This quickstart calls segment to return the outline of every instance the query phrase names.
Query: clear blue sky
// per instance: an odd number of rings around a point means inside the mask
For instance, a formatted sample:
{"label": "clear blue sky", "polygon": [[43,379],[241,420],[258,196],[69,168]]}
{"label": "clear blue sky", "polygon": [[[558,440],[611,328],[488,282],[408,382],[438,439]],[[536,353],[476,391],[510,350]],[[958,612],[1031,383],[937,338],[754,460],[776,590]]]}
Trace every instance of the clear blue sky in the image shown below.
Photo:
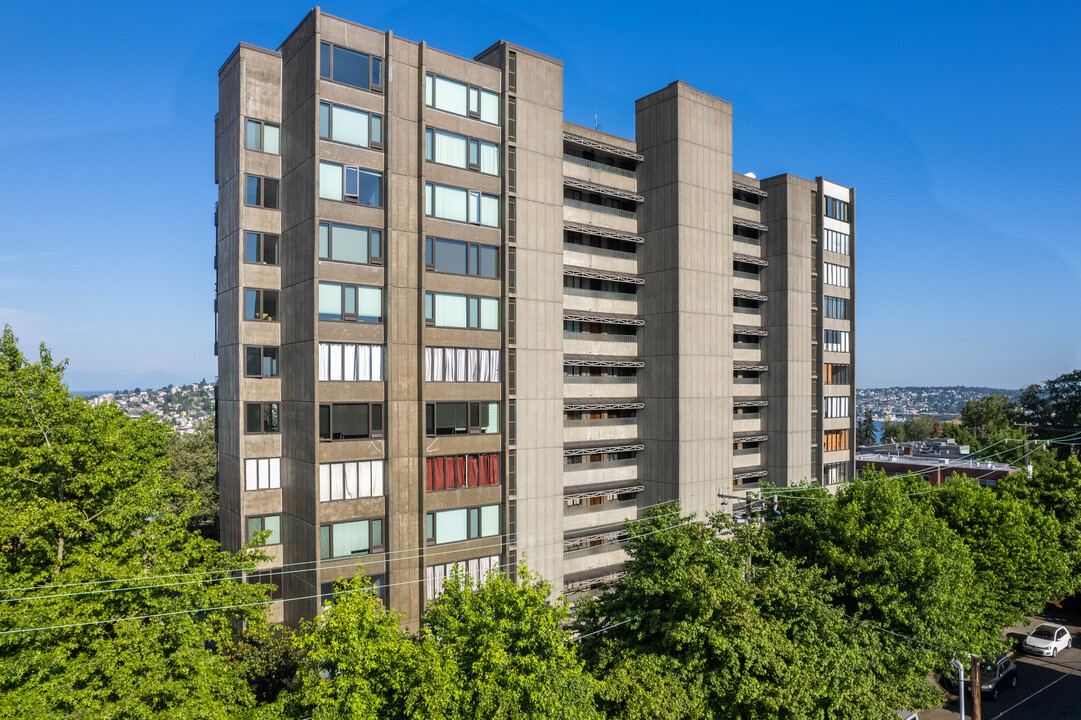
{"label": "clear blue sky", "polygon": [[[631,137],[634,99],[678,79],[734,103],[735,169],[763,177],[781,172],[824,177],[858,188],[858,385],[958,384],[1018,387],[1081,367],[1081,41],[1081,11],[1077,3],[791,3],[636,4],[627,2],[527,3],[327,3],[325,11],[468,57],[503,38],[565,61],[565,118]],[[73,3],[52,7],[20,3],[5,8],[5,65],[0,80],[0,320],[12,325],[27,351],[42,341],[71,363],[68,377],[74,389],[106,389],[213,378],[213,120],[217,99],[217,69],[239,41],[275,48],[311,7],[301,3],[184,3]]]}

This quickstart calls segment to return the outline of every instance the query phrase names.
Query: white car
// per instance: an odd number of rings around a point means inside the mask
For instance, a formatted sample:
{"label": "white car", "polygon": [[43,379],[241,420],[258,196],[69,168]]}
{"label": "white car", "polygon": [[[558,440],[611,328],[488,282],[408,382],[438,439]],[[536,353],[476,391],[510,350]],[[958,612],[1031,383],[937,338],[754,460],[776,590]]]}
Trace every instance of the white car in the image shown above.
{"label": "white car", "polygon": [[1024,640],[1022,646],[1025,651],[1032,654],[1044,656],[1056,657],[1059,652],[1072,646],[1072,638],[1068,629],[1060,625],[1044,623],[1038,626]]}

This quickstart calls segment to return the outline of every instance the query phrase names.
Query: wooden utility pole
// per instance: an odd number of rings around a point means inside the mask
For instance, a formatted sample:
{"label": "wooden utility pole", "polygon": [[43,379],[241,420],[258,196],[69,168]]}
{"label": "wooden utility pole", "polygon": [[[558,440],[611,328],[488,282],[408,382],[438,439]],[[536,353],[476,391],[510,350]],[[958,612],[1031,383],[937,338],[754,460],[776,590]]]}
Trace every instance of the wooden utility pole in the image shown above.
{"label": "wooden utility pole", "polygon": [[973,720],[982,720],[980,666],[980,655],[971,655],[972,689],[972,716]]}

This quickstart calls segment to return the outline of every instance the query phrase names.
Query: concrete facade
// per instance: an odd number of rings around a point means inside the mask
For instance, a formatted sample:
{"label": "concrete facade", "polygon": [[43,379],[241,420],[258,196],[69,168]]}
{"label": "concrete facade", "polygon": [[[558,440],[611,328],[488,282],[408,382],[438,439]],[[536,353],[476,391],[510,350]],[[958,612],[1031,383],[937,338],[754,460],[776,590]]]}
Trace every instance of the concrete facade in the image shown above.
{"label": "concrete facade", "polygon": [[280,586],[273,617],[291,623],[317,614],[335,579],[363,571],[413,628],[450,567],[460,563],[477,579],[494,567],[514,574],[523,562],[572,599],[620,576],[624,520],[671,499],[699,516],[722,509],[720,496],[801,482],[825,483],[851,477],[854,393],[854,195],[847,187],[785,175],[761,180],[732,173],[732,105],[677,82],[636,101],[636,140],[569,123],[563,117],[563,67],[559,61],[502,41],[469,60],[313,10],[274,51],[240,44],[219,71],[219,112],[216,119],[218,432],[222,543],[234,551],[267,529],[270,560],[255,579]]}

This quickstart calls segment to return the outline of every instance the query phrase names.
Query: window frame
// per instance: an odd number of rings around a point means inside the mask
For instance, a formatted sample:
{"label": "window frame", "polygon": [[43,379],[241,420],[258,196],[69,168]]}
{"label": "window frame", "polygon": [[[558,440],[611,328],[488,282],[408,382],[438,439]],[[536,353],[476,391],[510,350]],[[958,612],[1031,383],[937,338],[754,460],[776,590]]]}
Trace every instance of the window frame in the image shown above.
{"label": "window frame", "polygon": [[[823,328],[823,349],[828,352],[848,353],[851,351],[850,336],[850,332],[846,330]],[[831,336],[835,338],[831,341]]]}
{"label": "window frame", "polygon": [[[378,151],[384,150],[383,128],[384,129],[383,115],[375,112],[321,100],[318,109],[319,114],[320,139],[326,141],[354,147],[358,147]],[[333,111],[335,107],[365,115],[367,120],[367,126],[368,145],[362,145],[335,138],[334,134]],[[322,132],[322,110],[325,105],[328,109],[327,122],[327,129],[328,135],[324,136]],[[373,139],[378,135],[378,140]]]}
{"label": "window frame", "polygon": [[[271,322],[280,322],[280,291],[276,289],[252,288],[244,287],[244,319],[248,321]],[[279,311],[275,316],[264,312],[265,298],[265,293],[273,293],[276,297],[276,301]],[[247,312],[248,304],[247,300],[249,291],[256,293],[255,300],[255,317],[249,317]]]}
{"label": "window frame", "polygon": [[[256,458],[244,457],[244,482],[245,492],[255,492],[271,490],[279,490],[281,486],[281,457]],[[266,486],[262,488],[260,464],[263,461],[267,461],[267,469]],[[249,470],[249,463],[254,463],[254,482],[251,481],[251,474]],[[273,483],[276,477],[277,484]]]}
{"label": "window frame", "polygon": [[[250,345],[244,345],[244,378],[280,378],[280,346]],[[260,355],[259,361],[260,369],[260,374],[249,374],[249,353],[254,350],[259,351]],[[267,355],[266,350],[273,350],[275,373],[270,375],[265,373]]]}
{"label": "window frame", "polygon": [[[317,441],[321,443],[359,441],[380,439],[384,437],[385,427],[384,405],[380,402],[365,402],[353,403],[345,402],[343,403],[319,403],[317,409],[316,427],[317,433]],[[334,438],[334,408],[339,406],[360,407],[366,407],[367,423],[368,429],[366,436]],[[324,408],[326,408],[326,421],[324,422]],[[324,424],[327,428],[324,436]]]}
{"label": "window frame", "polygon": [[[277,401],[257,401],[255,402],[245,402],[244,426],[246,435],[267,434],[280,434],[281,430],[280,403]],[[259,425],[261,429],[255,430],[250,430],[251,410],[254,406],[259,408]],[[271,416],[275,418],[276,424],[272,426],[268,425],[268,410]]]}
{"label": "window frame", "polygon": [[823,417],[826,419],[843,419],[851,417],[851,405],[849,396],[844,395],[842,396],[825,396],[823,399]]}
{"label": "window frame", "polygon": [[[248,173],[245,173],[245,184],[243,188],[244,196],[244,203],[246,207],[254,207],[273,210],[280,210],[281,205],[280,188],[280,179]],[[249,184],[252,179],[256,180],[257,184],[256,196],[258,196],[256,203],[249,203]],[[267,205],[267,191],[268,183],[273,183],[274,190],[274,205]]]}
{"label": "window frame", "polygon": [[[386,540],[383,516],[373,518],[360,518],[332,523],[320,524],[319,550],[320,560],[328,560],[376,554],[385,552]],[[368,545],[367,550],[355,551],[338,555],[334,553],[335,535],[335,527],[354,523],[367,523]],[[373,542],[376,536],[375,528],[378,522],[378,536],[380,543]]]}
{"label": "window frame", "polygon": [[[500,229],[502,224],[502,206],[499,196],[493,195],[477,190],[441,183],[427,181],[425,185],[425,216],[440,220],[496,229]],[[466,219],[462,220],[436,215],[434,196],[437,187],[466,193]],[[494,225],[483,222],[484,199],[495,200],[498,216]]]}
{"label": "window frame", "polygon": [[[332,503],[369,498],[381,498],[386,496],[386,463],[383,457],[363,460],[348,460],[319,463],[317,467],[317,478],[320,504],[325,503]],[[348,497],[346,493],[348,485],[347,475],[345,465],[356,464],[357,482],[357,493],[355,497]],[[373,491],[366,495],[360,493],[360,466],[363,462],[369,465],[369,488]],[[341,464],[341,497],[335,497],[335,482],[333,466]],[[323,467],[327,467],[327,499],[324,499],[323,488]],[[374,492],[377,485],[380,492]],[[378,463],[378,472],[374,471]]]}
{"label": "window frame", "polygon": [[[317,248],[319,260],[330,262],[338,262],[353,265],[384,266],[384,251],[383,232],[381,228],[366,226],[358,226],[329,221],[320,221],[317,225]],[[334,227],[339,227],[357,230],[363,230],[367,232],[367,247],[368,263],[347,260],[343,260],[332,257],[333,253],[333,243]],[[322,241],[321,230],[325,225],[327,229],[327,257],[322,256]],[[378,253],[373,253],[373,234],[378,239],[374,244],[378,249]]]}
{"label": "window frame", "polygon": [[[281,129],[279,123],[274,123],[249,117],[245,117],[245,149],[266,154],[281,156]],[[278,133],[278,152],[269,151],[264,149],[266,144],[266,127],[274,128]],[[251,139],[251,127],[253,124],[259,126],[259,134],[258,147],[253,147],[249,144]]]}
{"label": "window frame", "polygon": [[277,542],[263,542],[258,544],[259,547],[264,547],[282,544],[281,513],[273,513],[269,514],[248,516],[245,517],[245,530],[246,544],[254,542],[252,526],[252,521],[259,521],[260,528],[254,532],[262,532],[267,530],[266,523],[268,519],[275,518],[278,527],[277,531],[271,530],[272,533],[267,540],[273,539]]}
{"label": "window frame", "polygon": [[850,213],[849,210],[849,202],[825,195],[825,216],[841,222],[849,222]]}
{"label": "window frame", "polygon": [[[425,72],[425,105],[436,110],[461,117],[466,117],[491,125],[501,126],[502,114],[502,93],[431,72]],[[465,87],[466,91],[466,112],[462,114],[454,111],[439,107],[438,88],[436,78]],[[493,121],[482,118],[484,103],[482,92],[495,96],[497,118]],[[477,101],[475,111],[472,102],[475,93]]]}
{"label": "window frame", "polygon": [[[336,83],[344,86],[376,93],[382,93],[384,89],[383,70],[384,58],[348,48],[342,45],[321,41],[319,51],[319,79]],[[334,77],[334,53],[335,49],[363,56],[368,59],[368,83],[367,87],[354,84]],[[329,62],[325,64],[326,73],[324,75],[324,62],[323,51],[324,47],[328,49],[327,58]]]}
{"label": "window frame", "polygon": [[[425,524],[426,535],[425,540],[427,546],[450,544],[494,537],[501,537],[503,533],[504,517],[502,503],[490,503],[483,505],[479,505],[456,508],[447,508],[426,513]],[[465,511],[466,515],[466,537],[462,540],[449,540],[441,542],[436,541],[439,535],[439,518],[441,514]],[[496,530],[486,534],[483,522],[483,515],[481,511],[493,507],[497,508]]]}
{"label": "window frame", "polygon": [[[502,318],[503,314],[498,297],[470,295],[432,291],[425,291],[425,325],[429,327],[437,327],[464,330],[477,330],[491,332],[500,332],[502,328]],[[436,313],[436,296],[466,298],[466,323],[465,327],[454,325],[437,325],[435,317]],[[491,301],[495,301],[495,327],[483,327],[484,319],[488,316],[481,309],[486,307],[491,308]],[[486,303],[481,301],[490,301]]]}
{"label": "window frame", "polygon": [[[450,275],[465,276],[496,280],[500,280],[500,246],[441,237],[432,235],[425,235],[425,267],[427,271]],[[436,251],[439,242],[465,246],[465,272],[461,273],[439,268],[437,260],[439,255]],[[494,252],[494,274],[490,276],[480,273],[482,265],[482,254],[486,251]],[[471,272],[472,256],[474,252],[476,257],[475,272]]]}
{"label": "window frame", "polygon": [[[501,177],[502,162],[500,145],[483,139],[446,130],[429,125],[425,130],[425,161],[447,167],[452,167],[482,174],[492,177]],[[462,139],[466,144],[465,161],[463,165],[441,162],[435,159],[435,136],[440,133]],[[495,150],[497,166],[495,173],[483,172],[481,159],[485,145]]]}
{"label": "window frame", "polygon": [[[468,435],[501,435],[500,401],[484,401],[434,401],[425,403],[425,437],[438,437]],[[439,433],[437,421],[437,405],[466,405],[466,432],[459,432]],[[495,432],[485,432],[483,428],[489,427],[491,423],[490,413],[493,405],[496,409]],[[488,423],[484,422],[484,413],[488,413]],[[486,405],[487,411],[481,408]]]}
{"label": "window frame", "polygon": [[850,450],[849,439],[850,434],[848,429],[828,429],[823,431],[823,452],[838,452]]}
{"label": "window frame", "polygon": [[282,567],[246,572],[245,582],[251,584],[268,584],[276,586],[276,589],[268,593],[269,599],[273,601],[282,600],[284,596],[282,580],[284,575]]}
{"label": "window frame", "polygon": [[[382,285],[361,285],[324,281],[316,281],[316,317],[321,322],[353,322],[369,324],[382,324],[386,316],[386,294]],[[323,285],[330,286],[337,286],[341,289],[340,317],[336,318],[328,317],[323,317],[319,310],[319,296],[320,290]],[[371,316],[361,316],[358,311],[360,302],[359,297],[361,288],[378,290],[380,294],[380,315],[375,320],[367,319]],[[346,312],[347,289],[354,289],[354,312]]]}
{"label": "window frame", "polygon": [[[321,200],[333,202],[339,202],[356,206],[383,209],[385,197],[384,176],[383,172],[357,165],[351,165],[319,159],[320,171],[317,175],[318,188],[317,197]],[[323,185],[320,177],[322,165],[332,166],[340,168],[342,180],[340,191],[341,198],[331,197],[323,195]],[[359,179],[361,174],[378,176],[377,204],[360,203]],[[357,194],[348,193],[350,171],[356,172]]]}
{"label": "window frame", "polygon": [[[280,234],[266,233],[244,230],[243,234],[244,242],[243,255],[245,264],[269,266],[280,266]],[[267,246],[271,238],[274,251],[274,262],[268,262],[265,258]],[[248,246],[254,237],[256,252],[256,260],[248,260]]]}

